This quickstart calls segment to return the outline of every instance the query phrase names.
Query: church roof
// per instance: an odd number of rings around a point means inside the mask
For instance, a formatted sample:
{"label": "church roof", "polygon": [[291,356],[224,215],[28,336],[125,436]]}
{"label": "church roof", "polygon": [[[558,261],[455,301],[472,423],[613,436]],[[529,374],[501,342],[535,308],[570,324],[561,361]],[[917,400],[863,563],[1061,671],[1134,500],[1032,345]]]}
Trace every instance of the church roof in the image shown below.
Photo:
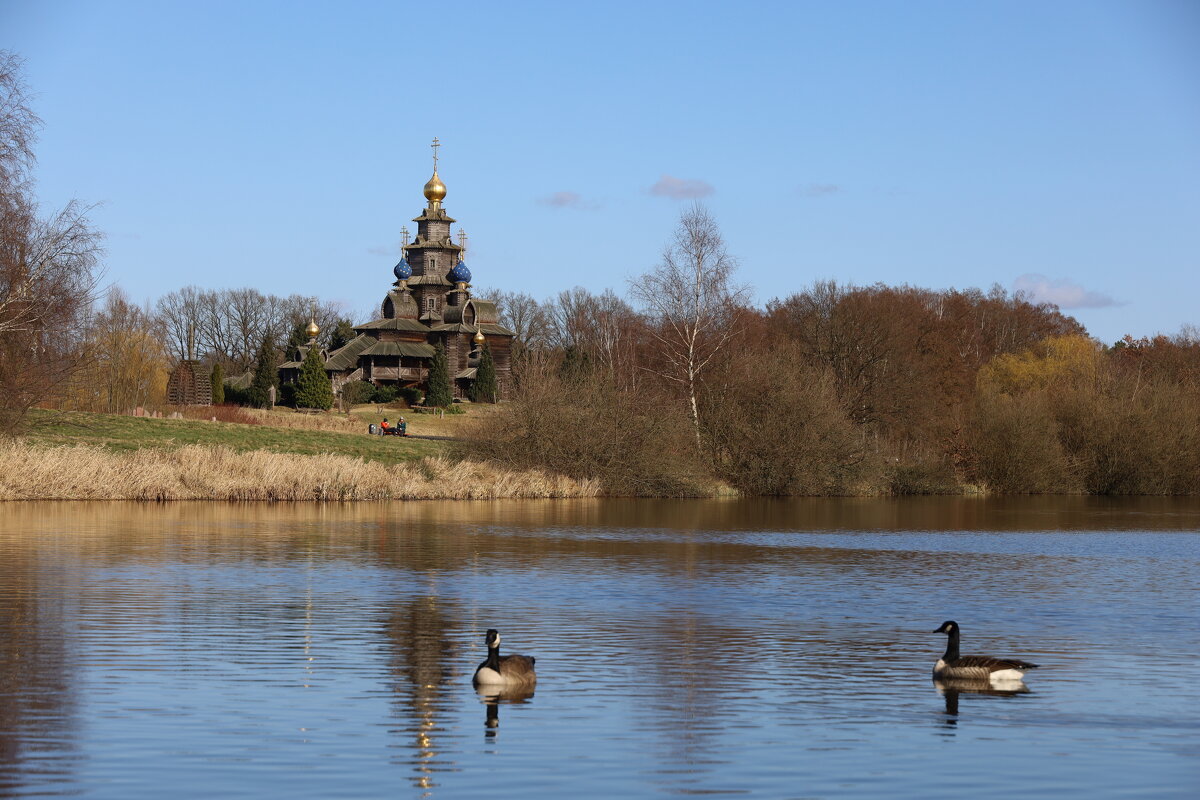
{"label": "church roof", "polygon": [[418,276],[414,275],[413,277],[408,279],[409,286],[424,285],[449,286],[453,286],[453,284],[440,275],[422,275]]}
{"label": "church roof", "polygon": [[367,348],[361,351],[359,355],[402,356],[425,358],[433,358],[436,349],[431,345],[425,343],[409,342],[390,342],[378,341]]}
{"label": "church roof", "polygon": [[447,323],[431,326],[431,330],[439,332],[462,333],[469,333],[473,334],[478,329],[487,334],[510,336],[515,336],[514,332],[501,325],[484,323],[476,325],[467,325],[459,323]]}
{"label": "church roof", "polygon": [[325,365],[326,370],[335,371],[354,370],[357,366],[358,356],[369,347],[378,342],[376,338],[365,334],[361,334],[353,340],[329,355]]}
{"label": "church roof", "polygon": [[472,298],[471,302],[476,310],[477,317],[477,321],[483,323],[498,323],[499,315],[497,307],[495,303],[487,300]]}
{"label": "church roof", "polygon": [[441,221],[451,223],[458,221],[448,216],[443,208],[427,208],[422,210],[422,215],[412,220],[416,222],[427,221]]}
{"label": "church roof", "polygon": [[430,329],[425,325],[416,320],[397,317],[389,319],[380,319],[359,325],[355,326],[355,330],[360,331],[385,330],[410,331],[415,331],[426,332]]}
{"label": "church roof", "polygon": [[303,362],[310,348],[310,345],[300,345],[296,346],[297,356],[296,360],[291,360],[284,362],[278,366],[278,369],[298,369],[303,366]]}
{"label": "church roof", "polygon": [[223,381],[226,385],[236,389],[247,389],[252,383],[254,374],[252,369],[247,371],[239,375],[229,377]]}

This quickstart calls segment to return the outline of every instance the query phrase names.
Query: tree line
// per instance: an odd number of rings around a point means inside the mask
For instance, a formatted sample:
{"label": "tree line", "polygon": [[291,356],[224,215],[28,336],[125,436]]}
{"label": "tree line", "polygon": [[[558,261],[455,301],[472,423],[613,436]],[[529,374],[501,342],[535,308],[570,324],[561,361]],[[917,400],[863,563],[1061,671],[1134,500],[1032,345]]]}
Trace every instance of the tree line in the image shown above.
{"label": "tree line", "polygon": [[476,429],[466,450],[518,468],[539,467],[578,477],[601,477],[615,494],[707,494],[723,483],[748,494],[791,495],[948,493],[969,491],[1187,494],[1200,492],[1200,336],[1196,330],[1103,346],[1060,309],[1001,289],[937,290],[906,286],[852,286],[824,280],[756,309],[748,304],[712,216],[700,206],[685,212],[657,267],[629,281],[629,302],[609,291],[596,295],[578,288],[541,302],[524,293],[495,292],[504,322],[515,331],[513,397],[500,418]]}

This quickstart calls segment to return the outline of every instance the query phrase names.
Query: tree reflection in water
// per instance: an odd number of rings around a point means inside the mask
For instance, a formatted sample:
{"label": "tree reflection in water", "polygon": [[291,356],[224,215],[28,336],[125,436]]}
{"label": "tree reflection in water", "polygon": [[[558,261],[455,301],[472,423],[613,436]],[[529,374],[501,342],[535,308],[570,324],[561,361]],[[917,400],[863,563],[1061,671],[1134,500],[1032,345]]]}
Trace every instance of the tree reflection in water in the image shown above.
{"label": "tree reflection in water", "polygon": [[75,698],[72,660],[67,648],[66,619],[70,611],[54,592],[40,591],[44,568],[38,561],[36,544],[21,536],[6,537],[0,534],[0,562],[3,578],[0,582],[0,796],[6,796],[26,785],[23,773],[37,772],[39,782],[69,779],[73,766],[69,754],[75,750]]}

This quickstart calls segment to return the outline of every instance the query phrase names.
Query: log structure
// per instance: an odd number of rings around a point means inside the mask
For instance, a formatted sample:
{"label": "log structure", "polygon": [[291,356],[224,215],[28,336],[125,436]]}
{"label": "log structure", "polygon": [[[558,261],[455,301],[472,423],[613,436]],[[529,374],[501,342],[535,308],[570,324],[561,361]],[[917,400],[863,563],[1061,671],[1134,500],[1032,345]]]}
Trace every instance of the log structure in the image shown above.
{"label": "log structure", "polygon": [[198,360],[184,359],[171,371],[167,386],[167,402],[171,405],[212,405],[212,389],[209,375]]}
{"label": "log structure", "polygon": [[[465,397],[473,384],[485,341],[490,348],[495,365],[499,395],[503,397],[509,384],[511,345],[515,333],[501,325],[495,303],[471,296],[472,275],[464,260],[466,235],[461,229],[456,243],[450,228],[456,221],[441,207],[447,191],[437,172],[437,142],[434,138],[434,174],[423,188],[427,204],[415,221],[418,225],[415,239],[409,241],[407,230],[403,231],[402,258],[393,268],[394,282],[381,304],[379,318],[355,326],[356,337],[339,349],[322,354],[335,391],[352,381],[428,389],[427,378],[437,342],[445,347],[455,397]],[[315,334],[306,346],[297,347],[280,369],[280,383],[294,382],[309,347],[316,346]]]}

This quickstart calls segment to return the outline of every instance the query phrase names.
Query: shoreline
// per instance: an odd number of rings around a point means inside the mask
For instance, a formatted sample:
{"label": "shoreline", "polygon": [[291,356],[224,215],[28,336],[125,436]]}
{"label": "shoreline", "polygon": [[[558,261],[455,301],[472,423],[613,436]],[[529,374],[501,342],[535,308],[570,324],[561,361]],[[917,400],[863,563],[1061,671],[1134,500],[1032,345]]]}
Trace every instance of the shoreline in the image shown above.
{"label": "shoreline", "polygon": [[507,472],[479,462],[453,460],[440,454],[392,466],[338,454],[308,455],[257,450],[239,452],[222,445],[188,445],[172,448],[147,448],[117,453],[95,445],[37,445],[18,439],[0,443],[0,501],[72,501],[105,500],[176,501],[180,500],[284,502],[382,500],[459,500],[589,498],[602,496],[599,481],[582,481],[537,471]]}

